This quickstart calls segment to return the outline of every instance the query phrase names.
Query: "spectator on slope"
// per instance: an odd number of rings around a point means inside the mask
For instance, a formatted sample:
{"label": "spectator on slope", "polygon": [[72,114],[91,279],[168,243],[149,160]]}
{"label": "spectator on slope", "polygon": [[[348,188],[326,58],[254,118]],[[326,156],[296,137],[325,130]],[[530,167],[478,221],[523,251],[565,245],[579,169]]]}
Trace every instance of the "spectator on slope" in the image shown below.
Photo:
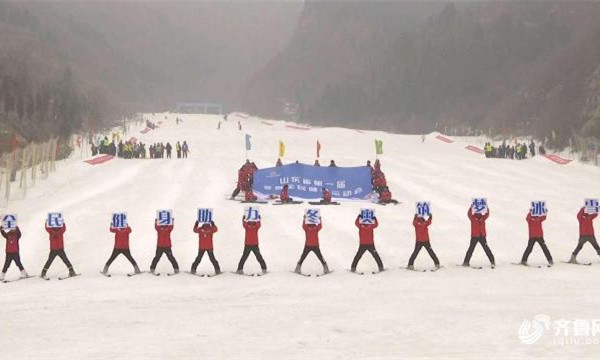
{"label": "spectator on slope", "polygon": [[281,160],[282,159],[278,158],[276,163],[276,167],[279,167],[283,165]]}
{"label": "spectator on slope", "polygon": [[239,120],[238,123],[238,128],[240,132],[242,130],[242,126]]}
{"label": "spectator on slope", "polygon": [[293,200],[289,195],[289,188],[288,184],[284,184],[280,194],[280,201],[283,203],[292,202]]}
{"label": "spectator on slope", "polygon": [[165,148],[166,148],[167,159],[168,157],[170,160],[171,156],[172,147],[171,145],[168,141],[167,144]]}
{"label": "spectator on slope", "polygon": [[485,223],[490,214],[489,210],[483,215],[478,213],[474,215],[470,206],[468,212],[468,217],[471,223],[471,235],[470,244],[468,249],[464,260],[462,265],[466,267],[470,267],[470,260],[472,256],[474,250],[477,244],[481,244],[482,247],[491,264],[491,268],[495,268],[495,261],[494,256],[487,243],[486,236],[486,228]]}
{"label": "spectator on slope", "polygon": [[122,141],[123,140],[120,140],[118,146],[118,157],[123,158],[124,158],[124,145]]}
{"label": "spectator on slope", "polygon": [[520,264],[526,266],[528,258],[533,249],[535,242],[539,244],[550,266],[554,265],[553,264],[553,260],[550,252],[548,248],[545,243],[543,236],[543,229],[542,224],[546,219],[546,215],[542,216],[532,216],[530,211],[527,215],[526,220],[528,224],[529,234],[529,238],[528,245],[524,253]]}
{"label": "spectator on slope", "polygon": [[318,224],[306,224],[306,215],[303,220],[302,227],[305,233],[305,246],[298,262],[295,269],[295,273],[301,274],[301,267],[304,261],[310,252],[313,252],[321,263],[323,267],[324,275],[330,272],[327,264],[322,255],[320,250],[318,234],[322,227],[322,221]]}
{"label": "spectator on slope", "polygon": [[314,166],[319,167],[321,166],[318,159],[316,159],[313,165]]}
{"label": "spectator on slope", "polygon": [[177,157],[178,159],[181,158],[182,152],[181,154],[182,150],[181,145],[179,141],[177,141],[176,145],[175,149],[176,148]]}
{"label": "spectator on slope", "polygon": [[96,156],[98,153],[98,148],[92,141],[91,148],[92,156]]}
{"label": "spectator on slope", "polygon": [[186,141],[184,141],[182,145],[182,152],[183,158],[187,158],[188,156],[188,152],[190,152],[189,146],[188,145]]}
{"label": "spectator on slope", "polygon": [[77,275],[74,270],[72,265],[67,256],[64,250],[64,234],[66,231],[66,224],[63,224],[62,227],[54,228],[48,227],[46,224],[45,228],[49,235],[50,247],[50,251],[48,259],[44,266],[40,277],[46,279],[46,274],[49,268],[57,256],[64,262],[69,271],[69,278]]}
{"label": "spectator on slope", "polygon": [[577,217],[579,224],[579,238],[578,243],[570,258],[569,263],[578,263],[576,259],[577,256],[586,242],[590,243],[598,255],[600,256],[600,247],[597,242],[593,226],[593,221],[599,214],[589,214],[585,213],[583,206],[578,213]]}
{"label": "spectator on slope", "polygon": [[132,256],[129,245],[129,236],[132,231],[128,225],[126,228],[116,228],[111,225],[110,232],[115,233],[114,246],[113,251],[110,257],[106,263],[102,272],[104,275],[108,275],[109,268],[112,263],[120,254],[124,255],[134,268],[134,274],[140,274],[141,272],[136,262]]}
{"label": "spectator on slope", "polygon": [[374,229],[378,227],[378,221],[375,216],[373,224],[361,224],[360,221],[361,217],[359,213],[355,221],[355,225],[359,231],[359,247],[357,252],[352,262],[351,267],[351,272],[356,272],[357,265],[363,255],[367,251],[369,251],[375,260],[377,264],[379,272],[384,271],[384,267],[381,259],[375,247],[374,242]]}
{"label": "spectator on slope", "polygon": [[414,250],[409,260],[408,264],[407,269],[414,270],[414,262],[421,248],[425,247],[428,253],[434,262],[435,268],[439,270],[440,266],[439,261],[436,255],[431,246],[428,231],[428,227],[432,222],[432,215],[426,220],[421,216],[415,214],[413,221],[413,225],[415,229],[416,238]]}
{"label": "spectator on slope", "polygon": [[260,265],[263,274],[267,274],[267,267],[265,262],[260,252],[259,246],[258,231],[261,226],[260,215],[257,221],[247,221],[244,215],[242,219],[242,224],[245,230],[245,242],[243,254],[238,264],[238,267],[236,273],[239,274],[244,274],[243,269],[245,263],[250,253],[253,252],[256,258]]}
{"label": "spectator on slope", "polygon": [[535,157],[536,153],[536,146],[533,140],[532,139],[529,145],[529,148],[531,156],[531,157]]}
{"label": "spectator on slope", "polygon": [[0,227],[0,231],[2,235],[6,240],[5,257],[5,262],[0,275],[0,281],[5,281],[5,276],[13,260],[19,269],[21,274],[21,278],[25,278],[29,277],[23,266],[21,262],[20,257],[19,241],[21,237],[21,233],[19,228],[17,225],[16,227],[7,231],[2,227]]}
{"label": "spectator on slope", "polygon": [[373,172],[373,168],[371,164],[371,161],[369,160],[367,160],[366,166],[370,168],[368,169],[372,170],[370,171]]}
{"label": "spectator on slope", "polygon": [[334,160],[331,160],[329,166],[330,167],[337,167],[337,165],[336,165]]}
{"label": "spectator on slope", "polygon": [[538,151],[540,155],[545,155],[546,153],[546,151],[543,145],[541,143],[540,145]]}
{"label": "spectator on slope", "polygon": [[158,263],[163,254],[165,254],[172,265],[174,270],[175,274],[179,273],[179,267],[177,262],[172,252],[171,233],[175,225],[158,225],[158,220],[155,220],[155,229],[157,233],[157,247],[156,251],[155,256],[152,261],[150,268],[150,272],[155,275],[155,270]]}
{"label": "spectator on slope", "polygon": [[108,153],[112,156],[116,156],[116,146],[114,141],[113,141],[109,144],[108,149]]}
{"label": "spectator on slope", "polygon": [[192,274],[196,274],[197,267],[198,267],[205,252],[207,253],[210,260],[213,266],[215,271],[215,276],[221,273],[220,267],[214,255],[213,244],[213,234],[217,232],[218,229],[214,222],[209,223],[205,223],[200,226],[198,221],[196,221],[194,226],[193,231],[198,234],[199,238],[199,249],[197,257],[193,263],[190,271]]}

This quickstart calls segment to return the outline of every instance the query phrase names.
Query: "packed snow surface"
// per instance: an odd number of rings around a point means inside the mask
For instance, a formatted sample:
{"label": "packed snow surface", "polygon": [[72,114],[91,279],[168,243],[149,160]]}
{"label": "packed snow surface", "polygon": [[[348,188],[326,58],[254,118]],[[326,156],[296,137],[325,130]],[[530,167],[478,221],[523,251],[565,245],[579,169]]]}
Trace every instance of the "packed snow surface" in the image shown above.
{"label": "packed snow surface", "polygon": [[[2,212],[19,214],[22,260],[29,273],[38,275],[47,257],[50,244],[43,226],[48,211],[62,211],[66,219],[65,249],[80,277],[58,282],[56,277],[67,273],[58,258],[49,271],[50,281],[34,278],[0,285],[0,359],[40,358],[89,359],[130,358],[398,358],[402,357],[491,358],[598,358],[600,334],[595,337],[596,344],[559,346],[551,328],[533,345],[522,344],[517,333],[523,321],[544,313],[553,320],[600,319],[600,259],[587,244],[578,260],[595,262],[592,266],[577,266],[560,263],[569,258],[579,236],[576,215],[585,198],[600,198],[600,169],[577,163],[561,166],[539,156],[525,161],[490,159],[464,149],[465,142],[445,143],[431,136],[412,136],[337,128],[292,129],[289,123],[231,116],[217,131],[218,115],[147,114],[160,128],[141,135],[142,126],[132,127],[130,134],[145,143],[187,141],[191,150],[189,159],[115,160],[93,166],[78,160],[58,164],[58,171],[32,188],[26,199],[13,202]],[[383,139],[384,154],[379,156],[391,190],[400,205],[386,206],[356,202],[321,208],[324,226],[320,234],[322,252],[334,273],[324,277],[303,277],[292,273],[305,242],[301,224],[305,204],[285,206],[261,205],[263,224],[259,234],[261,250],[271,272],[262,278],[233,275],[243,248],[242,204],[226,199],[235,187],[237,171],[246,158],[244,134],[252,134],[252,149],[247,156],[261,168],[275,166],[280,139],[286,146],[285,162],[314,163],[317,139],[322,143],[321,164],[334,158],[338,166],[359,166],[374,158],[374,139]],[[172,269],[164,256],[159,265],[160,277],[145,274],[129,278],[130,264],[121,257],[111,266],[112,279],[99,273],[113,248],[113,237],[108,228],[112,212],[125,211],[132,229],[131,250],[141,267],[147,270],[155,251],[156,235],[153,224],[157,209],[174,209],[173,252],[183,270],[188,270],[197,253],[198,239],[192,231],[197,207],[212,207],[219,230],[214,239],[215,254],[226,274],[217,277],[163,276]],[[434,215],[430,233],[433,247],[445,268],[439,271],[422,273],[404,270],[414,246],[413,214],[415,201],[431,201]],[[544,226],[546,241],[557,263],[553,268],[527,268],[510,264],[519,261],[527,242],[526,216],[531,200],[546,200],[549,213]],[[459,267],[468,246],[471,228],[466,213],[473,197],[487,197],[492,214],[487,223],[488,242],[499,266],[492,271],[481,248],[477,248],[470,264],[486,266],[480,270]],[[377,266],[366,252],[358,268],[369,273],[361,276],[347,272],[358,246],[358,232],[353,223],[361,207],[374,207],[380,224],[375,231],[376,246],[388,271],[372,276]],[[304,263],[303,272],[317,274],[322,268],[312,253]],[[432,261],[424,250],[416,261],[416,268],[432,268]],[[537,245],[529,260],[533,264],[546,264]],[[252,254],[246,264],[246,272],[260,271]],[[198,271],[213,272],[206,255]],[[6,278],[19,277],[14,263]],[[176,125],[176,116],[184,120]]]}

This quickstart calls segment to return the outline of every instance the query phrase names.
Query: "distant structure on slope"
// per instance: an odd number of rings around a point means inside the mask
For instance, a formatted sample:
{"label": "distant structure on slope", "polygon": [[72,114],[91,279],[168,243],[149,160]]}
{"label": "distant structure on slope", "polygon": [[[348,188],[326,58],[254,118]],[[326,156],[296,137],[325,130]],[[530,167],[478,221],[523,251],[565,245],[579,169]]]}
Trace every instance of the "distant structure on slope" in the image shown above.
{"label": "distant structure on slope", "polygon": [[178,102],[176,105],[176,113],[197,114],[223,114],[223,104],[219,103],[209,102]]}

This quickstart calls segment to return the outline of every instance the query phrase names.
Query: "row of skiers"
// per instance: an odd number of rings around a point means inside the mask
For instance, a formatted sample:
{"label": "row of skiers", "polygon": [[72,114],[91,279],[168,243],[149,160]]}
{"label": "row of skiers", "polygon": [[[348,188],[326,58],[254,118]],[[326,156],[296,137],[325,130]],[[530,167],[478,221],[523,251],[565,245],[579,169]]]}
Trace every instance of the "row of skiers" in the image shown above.
{"label": "row of skiers", "polygon": [[[536,146],[533,140],[530,143],[528,147],[526,143],[518,143],[513,146],[508,145],[507,146],[505,140],[500,146],[496,147],[487,141],[484,147],[484,153],[486,158],[501,158],[522,160],[527,158],[527,154],[529,149],[530,156],[533,157],[536,155]],[[544,146],[540,144],[539,149],[539,154],[544,155],[546,152]]]}
{"label": "row of skiers", "polygon": [[[156,143],[150,146],[149,150],[149,154],[151,159],[165,158],[172,158],[173,147],[168,141],[165,146],[161,141],[160,143]],[[181,144],[178,140],[175,146],[175,150],[177,158],[187,158],[190,152],[189,146],[185,140]]]}
{"label": "row of skiers", "polygon": [[[489,209],[485,214],[473,214],[470,207],[467,214],[471,224],[471,240],[462,265],[468,267],[475,247],[480,244],[488,258],[493,269],[496,265],[494,256],[487,243],[486,222],[490,215]],[[193,229],[199,238],[197,257],[191,266],[190,273],[195,274],[204,254],[208,255],[216,274],[221,274],[221,268],[214,254],[213,235],[219,230],[214,222],[202,224],[195,222]],[[372,223],[362,223],[360,214],[355,221],[359,236],[359,245],[358,250],[351,264],[351,271],[356,272],[358,264],[364,253],[368,251],[376,261],[379,271],[385,271],[384,266],[374,244],[374,229],[378,227],[378,221],[376,217]],[[243,216],[242,225],[245,230],[244,249],[236,270],[237,274],[243,274],[244,265],[251,252],[255,255],[263,273],[267,273],[267,265],[260,251],[258,231],[261,227],[261,220],[249,221]],[[426,218],[415,214],[412,223],[415,229],[415,246],[406,268],[414,271],[414,263],[421,249],[425,248],[434,263],[436,269],[440,269],[440,262],[431,246],[428,229],[433,219],[432,214]],[[68,268],[70,277],[77,275],[64,250],[64,234],[67,226],[63,224],[60,228],[45,227],[49,235],[50,252],[40,276],[45,279],[47,272],[55,258],[59,257]],[[174,225],[160,225],[155,222],[155,229],[157,233],[157,243],[156,252],[150,266],[150,272],[155,273],[158,262],[164,254],[171,263],[175,273],[179,273],[179,265],[173,254],[171,236]],[[547,216],[533,216],[529,212],[526,218],[528,224],[529,240],[520,264],[527,265],[528,258],[535,244],[539,244],[550,266],[553,264],[553,259],[544,239],[542,224]],[[320,250],[318,234],[324,224],[321,220],[319,224],[307,224],[303,220],[302,227],[305,233],[305,246],[296,266],[295,272],[300,273],[302,265],[307,255],[313,252],[322,264],[324,273],[328,274],[330,270]],[[110,265],[120,255],[125,256],[131,263],[134,269],[134,275],[142,272],[132,256],[129,246],[129,237],[132,231],[131,226],[125,228],[109,228],[114,235],[114,248],[102,272],[108,274]],[[600,248],[595,237],[593,222],[598,214],[586,214],[583,207],[576,216],[579,222],[579,238],[578,243],[570,258],[569,263],[577,263],[576,257],[584,245],[589,242],[600,257]],[[9,230],[1,229],[1,234],[6,240],[6,260],[0,276],[0,280],[4,281],[5,275],[13,260],[21,272],[21,277],[29,277],[20,261],[19,242],[21,235],[19,227]]]}

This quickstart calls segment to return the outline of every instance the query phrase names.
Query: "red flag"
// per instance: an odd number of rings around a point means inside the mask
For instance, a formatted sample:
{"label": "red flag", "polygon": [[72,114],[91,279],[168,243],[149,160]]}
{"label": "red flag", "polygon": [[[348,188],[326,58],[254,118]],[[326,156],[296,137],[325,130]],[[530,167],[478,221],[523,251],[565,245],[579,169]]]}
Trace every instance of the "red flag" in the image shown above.
{"label": "red flag", "polygon": [[321,146],[320,142],[317,139],[317,158],[320,158],[320,154]]}

